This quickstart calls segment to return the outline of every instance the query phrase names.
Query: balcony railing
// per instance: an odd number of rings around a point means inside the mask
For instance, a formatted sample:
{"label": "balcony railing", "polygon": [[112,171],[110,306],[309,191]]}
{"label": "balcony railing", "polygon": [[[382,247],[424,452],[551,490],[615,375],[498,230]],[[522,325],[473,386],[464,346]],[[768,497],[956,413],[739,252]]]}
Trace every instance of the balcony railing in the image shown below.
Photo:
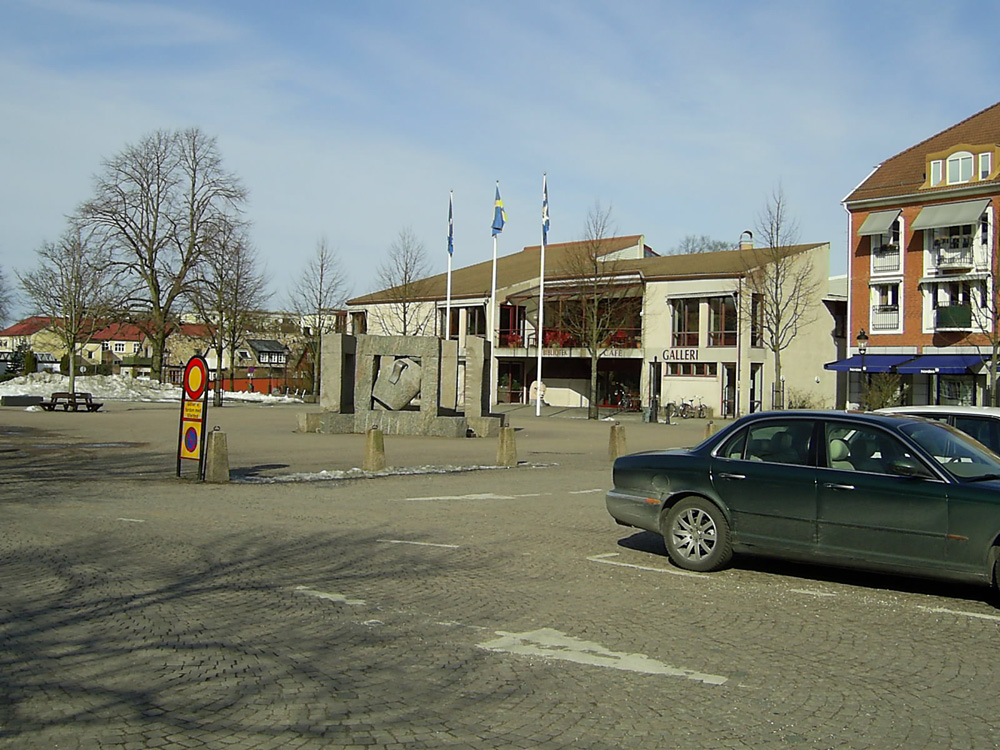
{"label": "balcony railing", "polygon": [[956,269],[966,269],[974,266],[974,253],[972,247],[941,247],[936,249],[934,259],[936,268],[943,270]]}
{"label": "balcony railing", "polygon": [[884,245],[876,248],[873,253],[872,270],[877,273],[897,272],[901,269],[900,260],[900,253],[898,245]]}
{"label": "balcony railing", "polygon": [[936,330],[951,329],[970,329],[972,326],[972,309],[970,305],[950,305],[936,308],[935,316]]}
{"label": "balcony railing", "polygon": [[870,328],[873,330],[895,330],[899,328],[899,310],[898,305],[873,305],[871,313]]}

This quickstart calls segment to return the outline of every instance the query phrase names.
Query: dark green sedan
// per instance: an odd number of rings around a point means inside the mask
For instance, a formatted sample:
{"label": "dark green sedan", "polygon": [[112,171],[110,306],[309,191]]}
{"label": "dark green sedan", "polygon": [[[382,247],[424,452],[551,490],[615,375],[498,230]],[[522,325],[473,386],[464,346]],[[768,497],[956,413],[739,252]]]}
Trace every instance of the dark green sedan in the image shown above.
{"label": "dark green sedan", "polygon": [[728,564],[734,552],[755,554],[910,575],[957,579],[996,585],[1000,532],[1000,457],[964,433],[942,423],[910,417],[825,411],[789,411],[754,414],[739,420],[693,449],[638,453],[618,458],[614,464],[614,487],[605,497],[608,510],[617,523],[662,534],[671,561],[683,569],[711,572]]}

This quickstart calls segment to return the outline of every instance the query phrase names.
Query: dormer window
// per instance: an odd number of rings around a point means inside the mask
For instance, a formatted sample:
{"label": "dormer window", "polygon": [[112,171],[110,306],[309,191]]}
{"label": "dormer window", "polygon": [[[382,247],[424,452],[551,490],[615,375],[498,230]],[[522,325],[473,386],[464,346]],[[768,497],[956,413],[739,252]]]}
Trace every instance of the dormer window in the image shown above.
{"label": "dormer window", "polygon": [[947,161],[947,181],[948,185],[969,182],[973,176],[973,155],[968,152],[957,152],[949,157]]}
{"label": "dormer window", "polygon": [[991,164],[992,160],[991,158],[992,154],[988,152],[978,154],[979,164],[979,180],[987,180],[992,170]]}
{"label": "dormer window", "polygon": [[930,184],[932,187],[941,184],[943,173],[943,161],[939,159],[931,161],[931,175]]}

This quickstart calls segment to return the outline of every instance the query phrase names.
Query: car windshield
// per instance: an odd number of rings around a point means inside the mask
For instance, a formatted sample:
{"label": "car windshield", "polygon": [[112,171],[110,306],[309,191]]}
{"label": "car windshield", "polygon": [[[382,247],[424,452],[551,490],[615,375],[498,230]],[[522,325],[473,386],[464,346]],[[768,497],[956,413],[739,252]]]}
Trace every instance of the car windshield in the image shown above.
{"label": "car windshield", "polygon": [[980,481],[990,479],[1000,479],[1000,457],[977,441],[961,431],[943,423],[922,422],[901,425],[899,429],[937,461],[944,470],[960,481]]}

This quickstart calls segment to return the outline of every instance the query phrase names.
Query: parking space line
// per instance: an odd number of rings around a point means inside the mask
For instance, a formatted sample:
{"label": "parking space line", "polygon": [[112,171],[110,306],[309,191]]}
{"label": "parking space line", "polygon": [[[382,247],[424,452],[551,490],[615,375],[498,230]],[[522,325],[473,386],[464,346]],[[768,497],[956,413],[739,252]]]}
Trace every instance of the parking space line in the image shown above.
{"label": "parking space line", "polygon": [[918,605],[918,609],[933,613],[944,614],[950,614],[958,616],[995,621],[1000,621],[1000,616],[964,611],[953,610],[940,607],[929,607]]}
{"label": "parking space line", "polygon": [[460,545],[412,541],[406,540],[378,539],[375,542],[393,544],[403,544],[417,546],[422,546],[443,548],[458,549]]}
{"label": "parking space line", "polygon": [[728,681],[727,677],[697,672],[672,666],[638,653],[614,652],[597,643],[585,641],[550,628],[542,628],[531,632],[513,633],[497,631],[499,638],[478,644],[479,648],[491,651],[554,660],[558,660],[644,674],[681,677],[711,685],[723,685]]}
{"label": "parking space line", "polygon": [[337,603],[341,603],[351,605],[364,605],[366,601],[358,599],[349,599],[344,595],[336,593],[329,593],[317,591],[303,585],[295,587],[294,591],[310,596],[326,600]]}
{"label": "parking space line", "polygon": [[393,500],[396,502],[407,502],[453,500],[510,500],[524,498],[541,497],[552,493],[536,493],[512,495],[500,495],[492,493],[474,493],[470,494],[457,496],[436,496],[418,497],[398,498]]}
{"label": "parking space line", "polygon": [[607,553],[586,558],[588,561],[629,568],[686,577],[706,578],[710,578],[711,576],[699,573],[680,570],[666,569],[614,561],[606,558],[617,557],[620,553]]}

